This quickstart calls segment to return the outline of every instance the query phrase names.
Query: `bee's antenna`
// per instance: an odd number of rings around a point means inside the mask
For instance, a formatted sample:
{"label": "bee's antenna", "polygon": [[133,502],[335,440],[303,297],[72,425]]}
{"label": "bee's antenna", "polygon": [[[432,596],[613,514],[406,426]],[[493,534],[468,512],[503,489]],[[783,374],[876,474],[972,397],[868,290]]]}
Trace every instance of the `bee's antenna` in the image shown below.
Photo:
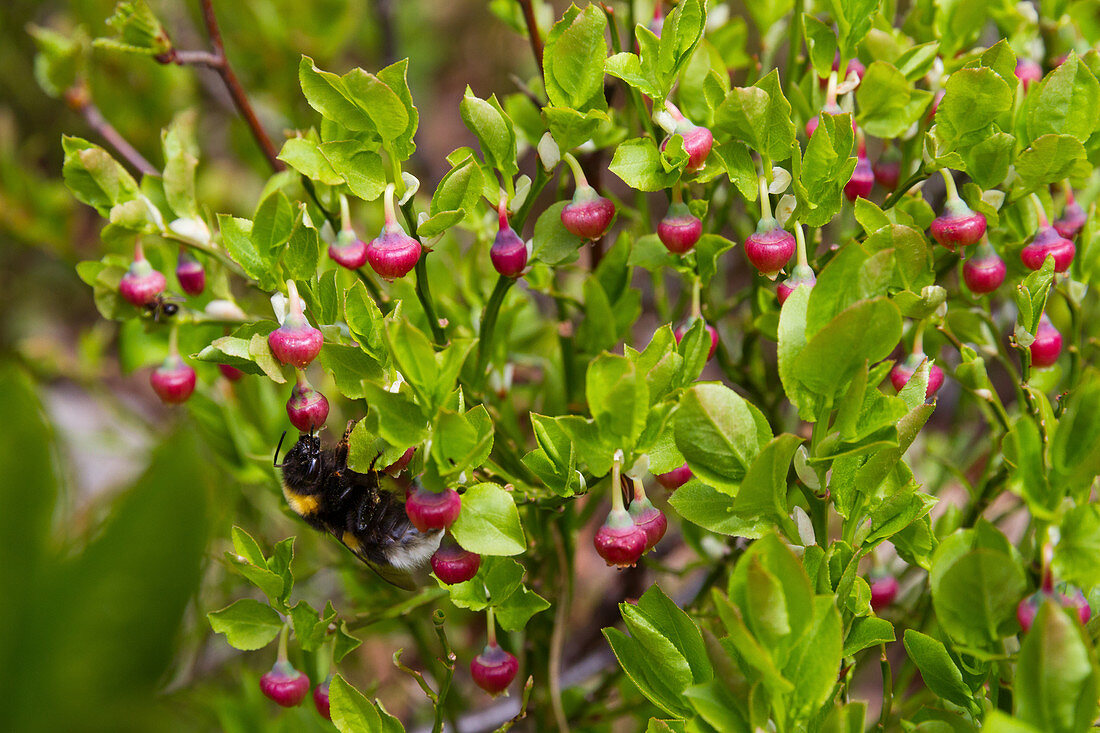
{"label": "bee's antenna", "polygon": [[286,434],[286,431],[284,431],[277,446],[273,459],[273,467],[278,468],[283,468],[284,464],[280,464],[278,461],[278,456]]}

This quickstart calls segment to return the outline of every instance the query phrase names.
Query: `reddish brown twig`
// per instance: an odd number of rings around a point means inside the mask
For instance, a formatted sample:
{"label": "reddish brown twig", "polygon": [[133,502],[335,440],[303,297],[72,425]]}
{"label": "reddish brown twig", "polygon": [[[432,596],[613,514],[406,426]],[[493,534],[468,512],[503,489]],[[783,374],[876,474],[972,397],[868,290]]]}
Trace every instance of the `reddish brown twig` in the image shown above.
{"label": "reddish brown twig", "polygon": [[533,6],[532,0],[518,0],[522,8],[528,35],[533,54],[537,64],[540,75],[543,73],[543,48]]}
{"label": "reddish brown twig", "polygon": [[69,107],[82,115],[87,124],[125,160],[135,169],[144,175],[160,175],[159,171],[116,130],[106,119],[92,100],[88,89],[82,82],[66,91],[65,100]]}
{"label": "reddish brown twig", "polygon": [[278,158],[278,151],[259,121],[226,55],[219,26],[213,8],[213,0],[201,0],[204,21],[210,40],[212,52],[180,50],[173,48],[167,52],[156,57],[157,62],[168,64],[204,66],[213,70],[220,76],[236,108],[246,123],[272,169],[277,172],[284,170],[285,166]]}

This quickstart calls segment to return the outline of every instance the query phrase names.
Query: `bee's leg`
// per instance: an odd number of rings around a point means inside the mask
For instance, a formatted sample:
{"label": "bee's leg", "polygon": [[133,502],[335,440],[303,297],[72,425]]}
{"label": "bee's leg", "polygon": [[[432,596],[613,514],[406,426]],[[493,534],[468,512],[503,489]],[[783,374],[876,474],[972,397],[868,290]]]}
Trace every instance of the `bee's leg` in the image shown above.
{"label": "bee's leg", "polygon": [[354,427],[356,421],[348,421],[344,435],[341,439],[334,447],[334,455],[338,469],[342,469],[346,467],[349,448],[349,441],[350,435]]}

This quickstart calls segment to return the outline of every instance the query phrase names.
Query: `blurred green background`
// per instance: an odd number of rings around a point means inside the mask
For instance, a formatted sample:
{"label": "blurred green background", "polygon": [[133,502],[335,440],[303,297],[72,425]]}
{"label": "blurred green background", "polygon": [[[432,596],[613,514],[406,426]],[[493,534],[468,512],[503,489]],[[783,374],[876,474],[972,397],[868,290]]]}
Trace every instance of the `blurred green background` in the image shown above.
{"label": "blurred green background", "polygon": [[[256,682],[271,656],[245,660],[213,637],[204,616],[239,591],[217,562],[233,522],[278,522],[274,537],[302,532],[279,512],[272,476],[216,476],[211,447],[184,411],[164,409],[149,390],[139,339],[120,338],[118,324],[103,321],[74,269],[77,262],[102,256],[99,216],[73,199],[61,180],[63,133],[103,143],[80,115],[38,84],[31,27],[47,28],[79,41],[106,35],[115,0],[8,0],[0,4],[0,599],[0,731],[300,730],[323,729],[311,705],[283,714],[261,697]],[[287,131],[316,121],[298,90],[297,67],[303,53],[325,68],[380,68],[398,58],[412,57],[409,79],[421,120],[414,171],[429,187],[447,170],[445,154],[473,141],[458,118],[458,102],[467,83],[482,95],[516,89],[508,75],[534,73],[528,46],[507,26],[518,23],[513,2],[410,0],[218,0],[215,4],[229,58],[277,147]],[[147,57],[88,47],[86,76],[92,98],[109,122],[156,166],[160,166],[160,130],[180,111],[196,109],[201,157],[197,183],[200,201],[212,212],[250,213],[270,171],[213,73],[157,64]],[[198,0],[149,0],[178,48],[206,49]],[[298,573],[332,589],[335,575],[324,568],[334,549],[312,547],[319,558]],[[248,480],[266,484],[242,502]],[[369,667],[380,656],[364,648],[360,664]]]}

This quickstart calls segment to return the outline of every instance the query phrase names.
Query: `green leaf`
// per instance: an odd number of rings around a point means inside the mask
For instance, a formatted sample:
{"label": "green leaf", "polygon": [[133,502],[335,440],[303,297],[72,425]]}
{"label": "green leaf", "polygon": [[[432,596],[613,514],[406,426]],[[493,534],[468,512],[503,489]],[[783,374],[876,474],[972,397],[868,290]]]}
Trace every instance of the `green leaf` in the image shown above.
{"label": "green leaf", "polygon": [[794,190],[798,205],[793,217],[807,226],[822,226],[831,220],[839,211],[843,204],[843,189],[850,179],[857,160],[851,156],[854,142],[850,115],[821,114],[819,118],[819,124],[807,147],[804,159],[800,158],[796,149],[792,159],[792,173],[795,182]]}
{"label": "green leaf", "polygon": [[1089,485],[1100,470],[1100,426],[1093,417],[1100,412],[1100,374],[1089,368],[1077,389],[1072,391],[1057,424],[1051,447],[1051,463],[1055,471],[1072,487]]}
{"label": "green leaf", "polygon": [[470,155],[459,162],[444,176],[432,197],[429,211],[434,216],[444,212],[459,211],[473,212],[483,190],[483,179],[480,164]]}
{"label": "green leaf", "polygon": [[842,656],[842,625],[841,616],[831,595],[821,595],[813,598],[813,617],[806,636],[814,641],[795,647],[783,673],[795,686],[795,708],[805,716],[813,715],[829,698],[835,686],[837,671],[840,667]]}
{"label": "green leaf", "polygon": [[139,187],[130,174],[103,148],[77,137],[64,136],[62,142],[65,155],[62,172],[66,184],[78,200],[97,209],[102,217],[109,217],[111,209],[115,206],[136,199],[140,194]]}
{"label": "green leaf", "polygon": [[352,131],[373,133],[377,132],[375,124],[365,109],[361,108],[347,88],[343,79],[335,74],[318,69],[310,57],[303,55],[299,65],[299,78],[302,90],[310,106],[326,118]]}
{"label": "green leaf", "polygon": [[697,683],[711,679],[713,673],[700,630],[687,613],[678,606],[655,583],[638,600],[636,605],[628,608],[628,604],[621,604],[620,609],[625,613],[629,611],[643,616],[648,624],[670,642],[687,663],[691,673],[692,680]]}
{"label": "green leaf", "polygon": [[843,311],[811,337],[791,365],[789,376],[800,383],[802,387],[828,402],[838,397],[865,362],[876,362],[888,356],[901,338],[901,317],[896,306],[887,299],[881,298],[857,303]]}
{"label": "green leaf", "polygon": [[520,523],[519,514],[512,495],[496,484],[490,483],[479,483],[469,488],[462,496],[462,511],[451,528],[452,534],[465,549],[483,555],[518,555],[526,550],[526,540]]}
{"label": "green leaf", "polygon": [[844,641],[842,653],[844,657],[851,656],[864,649],[880,644],[889,643],[895,641],[895,634],[893,626],[889,621],[873,616],[855,617]]}
{"label": "green leaf", "polygon": [[684,392],[675,419],[674,432],[677,449],[682,453],[695,475],[704,481],[718,488],[736,489],[740,480],[761,450],[760,432],[749,403],[730,389],[719,384],[698,384]]}
{"label": "green leaf", "polygon": [[582,12],[572,5],[562,18],[552,28],[546,39],[543,55],[543,73],[547,95],[553,106],[569,108],[582,112],[593,109],[605,110],[607,106],[603,91],[604,64],[608,54],[605,37],[607,26],[603,12],[596,5],[587,5]]}
{"label": "green leaf", "polygon": [[369,700],[337,673],[329,683],[330,712],[332,722],[341,733],[386,733],[405,730],[398,721]]}
{"label": "green leaf", "polygon": [[230,258],[239,265],[246,274],[259,282],[263,288],[271,290],[279,289],[278,279],[272,271],[266,258],[267,253],[261,253],[251,239],[253,225],[251,221],[234,217],[224,214],[219,214],[218,221],[222,244]]}
{"label": "green leaf", "polygon": [[1016,169],[1020,176],[1023,189],[1030,191],[1067,178],[1078,178],[1088,175],[1091,170],[1086,158],[1086,152],[1080,141],[1068,135],[1045,134],[1035,139],[1030,147],[1021,152],[1016,162]]}
{"label": "green leaf", "polygon": [[759,454],[748,469],[742,481],[733,505],[734,512],[743,519],[769,518],[781,526],[795,538],[797,534],[788,515],[787,500],[787,476],[794,453],[802,439],[797,436],[784,433],[761,448]]}
{"label": "green leaf", "polygon": [[756,201],[759,194],[758,180],[755,165],[746,145],[738,141],[730,140],[718,144],[713,148],[724,165],[730,180],[737,188],[738,192],[749,201]]}
{"label": "green leaf", "polygon": [[885,61],[876,61],[868,66],[856,92],[856,100],[859,113],[857,118],[861,127],[868,133],[879,137],[890,138],[899,136],[923,116],[932,96],[931,92],[913,88],[901,71]]}
{"label": "green leaf", "polygon": [[413,139],[417,130],[419,121],[419,113],[413,102],[410,89],[407,82],[408,58],[393,63],[379,71],[378,77],[396,96],[403,106],[405,111],[406,123],[404,129],[396,133],[390,142],[390,149],[402,160],[407,160],[415,151],[416,147]]}
{"label": "green leaf", "polygon": [[1004,132],[997,132],[987,136],[964,153],[966,169],[975,183],[983,189],[993,188],[1004,181],[1015,158],[1016,138]]}
{"label": "green leaf", "polygon": [[343,184],[345,180],[334,169],[322,153],[319,144],[310,138],[297,137],[286,140],[277,158],[312,180],[331,186]]}
{"label": "green leaf", "polygon": [[[809,629],[814,620],[814,598],[810,582],[802,565],[789,547],[773,532],[754,542],[738,561],[729,579],[729,598],[741,610],[746,624],[758,641],[769,649],[776,663],[783,669],[795,647]],[[837,647],[840,642],[838,628]]]}
{"label": "green leaf", "polygon": [[235,648],[244,651],[250,651],[260,649],[273,641],[283,627],[283,621],[277,612],[268,605],[252,599],[242,599],[219,611],[208,613],[207,617],[214,631],[225,635],[229,644]]}
{"label": "green leaf", "polygon": [[807,344],[807,326],[806,321],[808,304],[812,290],[801,286],[793,291],[781,308],[778,330],[778,371],[785,392],[790,400],[797,408],[802,419],[815,419],[814,414],[816,402],[813,392],[803,387],[794,375],[793,369],[799,355]]}
{"label": "green leaf", "polygon": [[877,0],[829,0],[829,5],[837,25],[839,42],[842,58],[846,59],[855,57],[858,45],[870,29],[874,15],[874,11],[878,4]]}
{"label": "green leaf", "polygon": [[319,356],[319,362],[325,370],[331,373],[341,394],[350,399],[360,399],[367,395],[367,380],[379,380],[383,374],[381,364],[370,355],[356,347],[327,342],[323,346]]}
{"label": "green leaf", "polygon": [[96,44],[119,50],[152,55],[162,54],[170,50],[172,46],[171,42],[156,16],[144,0],[123,0],[116,5],[114,13],[105,23],[115,32],[115,39],[97,39]]}
{"label": "green leaf", "polygon": [[550,603],[534,592],[520,585],[517,591],[508,596],[506,600],[495,607],[495,618],[503,630],[515,632],[522,631],[534,615],[550,607]]}
{"label": "green leaf", "polygon": [[805,40],[809,54],[809,58],[816,74],[820,78],[827,78],[832,70],[837,50],[837,36],[831,27],[809,13],[802,13],[801,20],[803,27]]}
{"label": "green leaf", "polygon": [[888,539],[928,513],[937,501],[934,497],[914,490],[902,490],[889,495],[871,514],[871,532],[864,541],[867,545],[872,545],[883,540]]}
{"label": "green leaf", "polygon": [[[667,96],[675,79],[695,51],[703,35],[706,24],[706,4],[700,0],[683,0],[665,17],[659,40],[656,64],[659,94],[657,98],[662,99]],[[652,46],[647,44],[644,65],[652,63],[648,57],[652,55]]]}
{"label": "green leaf", "polygon": [[610,443],[617,443],[627,454],[633,449],[645,426],[649,407],[649,398],[645,375],[638,373],[635,366],[627,357],[604,353],[600,355],[590,364],[586,374],[586,398],[591,412],[603,439]]}
{"label": "green leaf", "polygon": [[984,717],[982,729],[983,733],[1044,733],[1041,729],[1035,727],[1029,724],[1018,720],[999,710],[992,710]]}
{"label": "green leaf", "polygon": [[460,113],[465,126],[478,138],[485,161],[508,177],[515,175],[518,170],[516,162],[516,137],[512,121],[493,94],[488,100],[479,99],[467,85],[460,107]]}
{"label": "green leaf", "polygon": [[1100,585],[1100,507],[1092,504],[1070,508],[1063,517],[1060,529],[1060,539],[1055,547],[1054,570],[1058,577],[1068,582],[1085,588],[1089,588]]}
{"label": "green leaf", "polygon": [[1007,553],[991,549],[976,549],[959,556],[949,555],[942,543],[933,560],[931,583],[933,606],[943,629],[954,639],[978,648],[990,648],[1016,629],[1015,613],[1016,605],[1026,592],[1027,584],[1018,561]]}
{"label": "green leaf", "polygon": [[85,75],[86,59],[88,52],[86,34],[78,30],[70,36],[64,35],[48,28],[31,24],[27,26],[27,30],[34,40],[37,51],[34,60],[34,74],[37,82],[50,97],[60,98]]}
{"label": "green leaf", "polygon": [[310,280],[315,274],[321,257],[321,242],[319,232],[308,222],[305,203],[299,203],[299,210],[282,256],[282,263],[287,274],[291,278],[297,280]]}
{"label": "green leaf", "polygon": [[763,536],[772,530],[772,523],[767,521],[747,521],[733,512],[734,497],[730,494],[705,484],[698,480],[691,480],[670,496],[669,503],[683,519],[713,532],[733,537],[743,537],[755,539]]}
{"label": "green leaf", "polygon": [[524,570],[523,566],[513,559],[495,556],[489,556],[484,558],[476,576],[471,580],[449,586],[452,602],[460,607],[475,611],[483,610],[491,605],[496,606],[502,605],[521,587]]}
{"label": "green leaf", "polygon": [[428,435],[427,419],[416,402],[410,397],[407,390],[399,392],[390,392],[371,382],[364,382],[363,389],[367,402],[371,404],[371,415],[378,420],[377,433],[391,446],[415,446]]}
{"label": "green leaf", "polygon": [[570,150],[583,144],[597,135],[601,126],[610,119],[606,111],[598,109],[593,109],[583,113],[568,107],[557,107],[547,106],[542,109],[542,115],[555,141],[561,150]]}
{"label": "green leaf", "polygon": [[1072,51],[1069,57],[1046,76],[1038,86],[1028,94],[1027,109],[1027,131],[1029,138],[1034,139],[1046,134],[1069,135],[1084,144],[1096,129],[1100,110],[1100,84],[1092,73]]}
{"label": "green leaf", "polygon": [[690,716],[691,711],[684,701],[682,691],[658,665],[661,660],[655,658],[634,639],[615,628],[604,628],[603,633],[624,672],[648,700],[669,714],[681,718]]}
{"label": "green leaf", "polygon": [[662,161],[662,155],[653,139],[647,138],[634,138],[623,142],[617,147],[609,169],[629,186],[640,191],[656,191],[668,188],[678,180],[683,164],[668,171]]}
{"label": "green leaf", "polygon": [[747,666],[759,673],[763,683],[773,695],[786,695],[792,691],[793,685],[783,677],[777,668],[770,649],[763,646],[754,638],[747,627],[740,607],[731,602],[716,589],[712,589],[711,596],[720,619],[728,634],[729,641],[744,660]]}
{"label": "green leaf", "polygon": [[913,629],[908,629],[904,632],[903,643],[909,656],[919,669],[924,682],[933,693],[957,705],[966,708],[972,704],[972,693],[963,680],[962,673],[951,658],[942,642]]}
{"label": "green leaf", "polygon": [[731,137],[744,143],[751,149],[768,156],[773,163],[785,160],[791,155],[791,146],[795,139],[795,131],[790,104],[782,94],[777,70],[774,70],[750,88],[733,88],[715,113],[715,133],[721,143]]}
{"label": "green leaf", "polygon": [[362,349],[381,361],[387,356],[384,347],[384,327],[383,316],[377,305],[366,289],[362,281],[357,281],[344,293],[344,317],[350,331]]}
{"label": "green leaf", "polygon": [[383,193],[387,181],[381,156],[377,152],[370,150],[357,140],[325,142],[319,146],[319,151],[332,169],[347,185],[352,194],[364,200],[373,201]]}
{"label": "green leaf", "polygon": [[1014,690],[1015,715],[1021,720],[1049,733],[1088,731],[1097,715],[1097,672],[1091,646],[1077,620],[1055,604],[1048,601],[1042,604],[1031,631],[1025,636],[1019,653]]}
{"label": "green leaf", "polygon": [[[747,733],[751,730],[738,709],[743,705],[733,694],[725,683],[719,680],[714,680],[692,686],[684,690],[684,695],[701,718],[715,730],[731,733]],[[651,719],[648,731],[671,730],[671,728],[657,728]]]}
{"label": "green leaf", "polygon": [[175,216],[197,218],[199,214],[195,199],[194,174],[197,163],[197,148],[194,138],[195,115],[192,111],[175,116],[171,125],[162,132],[162,145],[165,161],[163,180],[165,197]]}
{"label": "green leaf", "polygon": [[1053,260],[1048,258],[1040,269],[1029,274],[1017,287],[1015,294],[1015,298],[1018,311],[1017,318],[1019,328],[1034,336],[1045,308],[1054,275],[1054,267]]}
{"label": "green leaf", "polygon": [[1012,90],[993,69],[979,67],[961,69],[951,74],[945,86],[945,94],[937,108],[935,119],[936,135],[943,140],[956,140],[968,134],[984,130],[1002,114],[1012,108],[1013,102]]}
{"label": "green leaf", "polygon": [[295,213],[287,196],[281,191],[276,190],[261,201],[254,214],[253,222],[249,237],[259,256],[267,262],[276,256],[276,251],[288,240],[295,222]]}
{"label": "green leaf", "polygon": [[367,114],[384,142],[391,143],[404,133],[409,122],[409,113],[404,103],[392,89],[377,77],[359,68],[354,68],[341,77],[348,99]]}

